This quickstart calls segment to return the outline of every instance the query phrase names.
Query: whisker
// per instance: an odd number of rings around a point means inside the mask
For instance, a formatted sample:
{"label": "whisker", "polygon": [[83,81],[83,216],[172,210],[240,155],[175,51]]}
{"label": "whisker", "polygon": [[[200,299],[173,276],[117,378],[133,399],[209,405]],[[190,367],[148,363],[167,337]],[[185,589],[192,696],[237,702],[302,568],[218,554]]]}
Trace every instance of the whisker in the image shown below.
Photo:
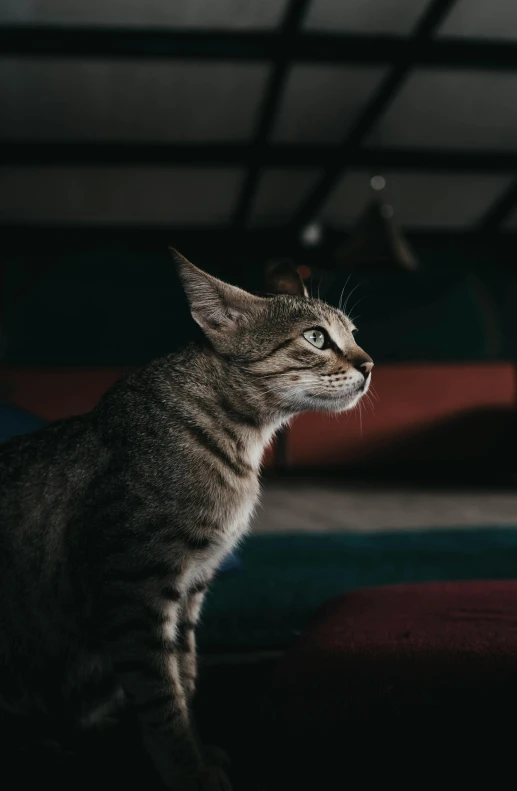
{"label": "whisker", "polygon": [[357,300],[356,301],[350,310],[350,314],[352,314],[352,313],[356,308],[356,307],[369,295],[365,294]]}
{"label": "whisker", "polygon": [[368,393],[371,397],[377,401],[381,400],[380,399],[373,385],[370,385],[370,387],[368,391]]}
{"label": "whisker", "polygon": [[347,287],[353,272],[353,269],[349,274],[342,289],[339,302],[339,310],[344,313],[344,310],[342,306],[342,300],[344,292],[345,291]]}
{"label": "whisker", "polygon": [[351,291],[348,295],[345,301],[342,312],[346,312],[348,303],[351,297],[354,293],[360,286],[364,284],[364,280],[356,284],[356,285]]}
{"label": "whisker", "polygon": [[342,313],[342,309],[341,307],[344,291],[346,287],[346,282],[341,291],[341,292],[338,304],[338,311],[339,309]]}
{"label": "whisker", "polygon": [[366,406],[371,409],[372,413],[375,411],[375,405],[368,393],[365,393],[363,397],[365,401],[365,408]]}

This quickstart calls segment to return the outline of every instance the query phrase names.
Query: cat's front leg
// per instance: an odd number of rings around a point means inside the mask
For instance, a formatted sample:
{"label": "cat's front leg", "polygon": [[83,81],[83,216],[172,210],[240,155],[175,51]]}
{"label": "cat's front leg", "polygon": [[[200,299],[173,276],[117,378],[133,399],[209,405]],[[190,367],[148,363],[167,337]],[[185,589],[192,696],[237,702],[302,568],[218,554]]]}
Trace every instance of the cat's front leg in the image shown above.
{"label": "cat's front leg", "polygon": [[131,705],[136,712],[140,721],[146,749],[166,786],[181,791],[199,791],[201,781],[205,778],[204,763],[189,721],[189,712],[181,675],[176,642],[181,602],[179,593],[171,589],[166,603],[153,607],[148,604],[123,609],[124,614],[116,625],[110,629],[109,649],[115,671]]}
{"label": "cat's front leg", "polygon": [[[207,588],[207,583],[199,583],[189,590],[183,600],[178,628],[178,636],[177,641],[178,657],[187,703],[190,707],[195,691],[198,670],[196,638],[195,630],[199,621],[201,611]],[[213,745],[204,745],[198,737],[194,721],[192,724],[200,750],[207,764],[218,766],[225,770],[229,769],[230,761],[226,753],[220,748]]]}
{"label": "cat's front leg", "polygon": [[177,643],[178,657],[187,703],[190,703],[195,691],[197,676],[197,651],[195,631],[199,619],[202,606],[206,593],[207,583],[199,583],[189,590],[183,600],[179,618]]}

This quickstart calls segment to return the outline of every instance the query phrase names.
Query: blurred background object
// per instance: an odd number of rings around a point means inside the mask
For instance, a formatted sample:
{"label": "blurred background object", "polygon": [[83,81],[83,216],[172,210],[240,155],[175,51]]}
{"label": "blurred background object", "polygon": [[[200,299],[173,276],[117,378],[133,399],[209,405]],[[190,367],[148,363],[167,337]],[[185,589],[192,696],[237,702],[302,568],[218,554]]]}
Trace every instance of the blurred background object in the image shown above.
{"label": "blurred background object", "polygon": [[359,326],[358,342],[375,360],[371,400],[358,412],[337,417],[311,413],[297,418],[267,453],[263,506],[243,555],[244,574],[227,575],[209,602],[201,643],[211,652],[283,650],[325,598],[356,586],[450,578],[511,576],[517,551],[516,432],[517,375],[517,2],[509,0],[85,0],[2,0],[0,7],[0,258],[1,438],[92,408],[108,386],[124,373],[187,342],[192,326],[172,269],[168,248],[171,244],[204,269],[255,292],[267,292],[283,278],[286,292],[298,293],[302,280],[310,293],[346,310]]}

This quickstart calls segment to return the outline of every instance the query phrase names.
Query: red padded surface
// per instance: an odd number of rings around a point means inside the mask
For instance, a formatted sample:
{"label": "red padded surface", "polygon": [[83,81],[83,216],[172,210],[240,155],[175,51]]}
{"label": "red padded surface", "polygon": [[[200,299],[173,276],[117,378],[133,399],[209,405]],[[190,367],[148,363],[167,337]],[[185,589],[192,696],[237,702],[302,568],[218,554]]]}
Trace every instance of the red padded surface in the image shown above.
{"label": "red padded surface", "polygon": [[294,693],[303,684],[304,698],[293,696],[291,714],[295,717],[350,717],[352,704],[356,714],[366,712],[372,707],[390,706],[392,701],[437,703],[443,698],[448,700],[459,687],[472,686],[474,694],[484,695],[486,690],[479,682],[498,684],[502,674],[509,672],[517,677],[517,582],[442,583],[398,586],[361,590],[332,601],[322,610],[306,633],[287,655],[277,670],[277,682]]}
{"label": "red padded surface", "polygon": [[[409,440],[436,430],[440,426],[454,426],[454,421],[460,421],[479,411],[513,410],[516,402],[516,382],[514,365],[504,363],[410,364],[376,365],[373,373],[371,403],[363,402],[362,409],[339,415],[331,415],[313,412],[300,415],[291,424],[287,449],[289,464],[294,467],[312,467],[364,463],[378,456],[392,455],[395,446],[398,454],[411,459],[418,454]],[[436,455],[442,458],[469,458],[478,454],[482,457],[487,455],[492,435],[499,430],[499,424],[489,421],[486,431],[478,418],[474,424],[461,432],[461,442],[453,430],[449,441],[447,429],[440,441],[440,449]],[[427,459],[430,455],[429,442],[422,436],[426,449],[424,454]],[[504,441],[506,429],[502,428],[498,443]]]}
{"label": "red padded surface", "polygon": [[120,377],[132,370],[130,367],[4,367],[0,376],[1,394],[5,399],[47,420],[52,421],[89,411],[95,406],[105,391]]}
{"label": "red padded surface", "polygon": [[[517,581],[441,583],[373,588],[354,592],[327,603],[275,670],[267,711],[272,730],[271,759],[280,788],[290,779],[295,788],[313,788],[340,773],[345,755],[348,766],[360,761],[363,772],[383,775],[381,766],[367,763],[382,752],[396,762],[404,756],[406,766],[408,754],[437,761],[436,744],[441,754],[453,752],[457,761],[464,747],[482,743],[486,755],[495,733],[507,730],[507,720],[513,720],[517,701]],[[303,756],[303,765],[297,764],[297,756]]]}

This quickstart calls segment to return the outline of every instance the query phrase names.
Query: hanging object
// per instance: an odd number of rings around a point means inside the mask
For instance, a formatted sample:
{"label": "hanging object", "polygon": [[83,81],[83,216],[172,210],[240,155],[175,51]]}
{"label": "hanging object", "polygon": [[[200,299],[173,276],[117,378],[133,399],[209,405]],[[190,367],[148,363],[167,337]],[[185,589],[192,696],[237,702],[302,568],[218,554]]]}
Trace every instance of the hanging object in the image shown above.
{"label": "hanging object", "polygon": [[383,193],[386,185],[384,177],[377,175],[371,178],[370,183],[372,195],[360,219],[356,229],[346,244],[337,249],[334,257],[336,269],[350,269],[375,272],[393,272],[414,271],[420,267],[402,232],[394,219],[394,207],[385,200]]}

